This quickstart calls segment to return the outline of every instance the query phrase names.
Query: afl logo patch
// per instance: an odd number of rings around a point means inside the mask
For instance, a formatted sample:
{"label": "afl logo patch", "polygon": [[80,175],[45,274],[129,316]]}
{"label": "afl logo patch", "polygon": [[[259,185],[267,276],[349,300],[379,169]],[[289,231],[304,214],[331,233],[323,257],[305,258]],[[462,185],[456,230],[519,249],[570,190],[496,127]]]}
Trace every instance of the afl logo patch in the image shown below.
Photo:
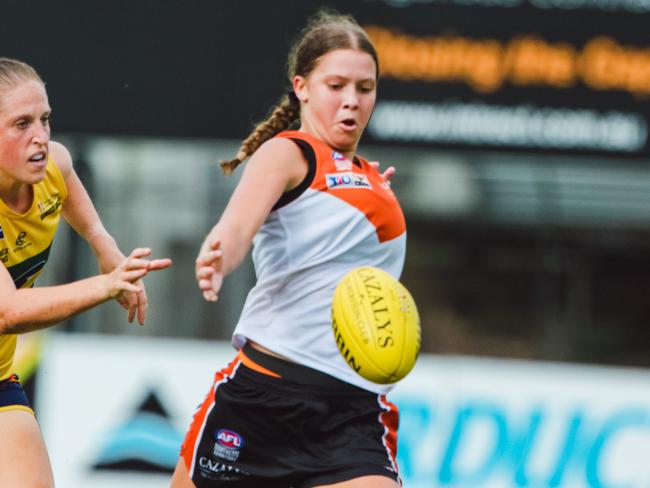
{"label": "afl logo patch", "polygon": [[219,429],[215,434],[215,440],[221,445],[225,447],[240,449],[243,445],[243,440],[241,436],[235,432],[230,430],[224,429]]}
{"label": "afl logo patch", "polygon": [[4,234],[1,224],[0,227],[0,239],[4,239]]}
{"label": "afl logo patch", "polygon": [[220,429],[214,432],[214,436],[215,442],[213,450],[213,456],[232,462],[236,461],[240,454],[240,450],[243,446],[244,442],[242,437],[237,433],[228,429]]}

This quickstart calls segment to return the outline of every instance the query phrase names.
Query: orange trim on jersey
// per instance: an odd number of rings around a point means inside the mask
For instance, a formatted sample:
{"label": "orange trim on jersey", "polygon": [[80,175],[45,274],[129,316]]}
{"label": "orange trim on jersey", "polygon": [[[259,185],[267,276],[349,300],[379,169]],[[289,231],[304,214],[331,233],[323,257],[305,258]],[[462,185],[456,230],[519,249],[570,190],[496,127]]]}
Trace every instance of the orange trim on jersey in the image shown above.
{"label": "orange trim on jersey", "polygon": [[[365,215],[375,228],[380,242],[389,241],[403,234],[406,230],[405,218],[396,197],[383,180],[379,172],[363,159],[358,157],[362,167],[353,164],[350,160],[349,169],[345,167],[345,160],[335,160],[332,154],[336,151],[315,137],[300,131],[287,131],[279,133],[276,137],[303,140],[313,148],[316,159],[316,173],[309,188],[323,192],[340,199],[353,206]],[[347,188],[343,186],[336,188],[328,186],[328,176],[343,175],[347,173],[351,173],[364,176],[373,189],[361,188]]]}
{"label": "orange trim on jersey", "polygon": [[386,447],[395,472],[399,475],[396,458],[397,454],[397,432],[399,420],[399,416],[397,406],[387,400],[386,395],[380,395],[379,398],[380,405],[386,410],[380,414],[379,418],[386,431],[382,439]]}
{"label": "orange trim on jersey", "polygon": [[222,383],[228,381],[233,374],[238,365],[243,363],[240,352],[229,365],[215,374],[215,378],[213,384],[204,401],[196,411],[185,438],[181,447],[180,455],[183,459],[191,478],[192,474],[192,464],[196,449],[196,445],[200,438],[209,414],[215,402],[218,386]]}
{"label": "orange trim on jersey", "polygon": [[282,378],[282,376],[260,365],[252,360],[244,354],[243,350],[240,350],[238,356],[237,356],[242,362],[248,368],[260,373],[273,377],[278,378]]}

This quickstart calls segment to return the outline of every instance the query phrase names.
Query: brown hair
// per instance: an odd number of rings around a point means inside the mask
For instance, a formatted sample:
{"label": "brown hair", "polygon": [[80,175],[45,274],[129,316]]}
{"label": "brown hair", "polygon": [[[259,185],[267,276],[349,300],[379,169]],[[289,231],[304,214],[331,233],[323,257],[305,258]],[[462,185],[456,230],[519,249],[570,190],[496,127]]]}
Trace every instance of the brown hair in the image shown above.
{"label": "brown hair", "polygon": [[39,82],[44,86],[45,84],[34,68],[23,62],[12,58],[0,57],[0,107],[2,104],[2,91],[13,88],[25,81],[34,80]]}
{"label": "brown hair", "polygon": [[[340,14],[332,10],[319,10],[303,29],[289,51],[287,71],[288,80],[291,84],[295,75],[306,77],[314,70],[320,58],[326,54],[337,49],[355,49],[363,51],[371,55],[379,72],[377,53],[368,36],[352,16]],[[220,162],[224,173],[229,174],[241,163],[250,156],[266,141],[286,129],[300,117],[300,103],[291,87],[271,111],[267,119],[259,122],[242,144],[235,158]]]}

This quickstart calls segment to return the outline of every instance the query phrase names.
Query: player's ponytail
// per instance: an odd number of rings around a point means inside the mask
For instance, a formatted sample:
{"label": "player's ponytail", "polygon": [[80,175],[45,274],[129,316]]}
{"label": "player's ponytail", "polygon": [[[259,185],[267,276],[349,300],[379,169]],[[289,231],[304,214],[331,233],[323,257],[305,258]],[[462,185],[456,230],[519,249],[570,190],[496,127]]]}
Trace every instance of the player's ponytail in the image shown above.
{"label": "player's ponytail", "polygon": [[299,102],[294,92],[292,90],[288,95],[284,95],[279,102],[273,109],[270,116],[265,120],[259,123],[243,142],[235,158],[231,160],[220,161],[221,167],[225,174],[229,174],[233,172],[236,167],[249,157],[266,141],[270,139],[277,134],[287,129],[293,122],[299,118],[300,107]]}
{"label": "player's ponytail", "polygon": [[[377,78],[379,73],[379,66],[377,53],[367,34],[351,16],[340,14],[330,9],[321,9],[311,18],[294,43],[289,53],[287,74],[288,82],[292,85],[295,76],[307,77],[314,69],[322,56],[336,49],[356,49],[370,54],[375,61]],[[293,90],[289,90],[288,94],[283,97],[266,120],[258,124],[242,144],[234,159],[220,162],[224,173],[229,174],[240,164],[254,153],[263,143],[282,131],[286,130],[292,123],[300,118],[300,103]]]}

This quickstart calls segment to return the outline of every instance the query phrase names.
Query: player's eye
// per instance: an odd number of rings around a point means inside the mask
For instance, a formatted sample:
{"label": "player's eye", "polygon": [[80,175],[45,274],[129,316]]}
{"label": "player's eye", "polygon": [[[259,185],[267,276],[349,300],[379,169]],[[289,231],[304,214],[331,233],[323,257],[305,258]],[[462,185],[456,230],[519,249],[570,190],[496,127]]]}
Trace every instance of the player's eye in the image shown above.
{"label": "player's eye", "polygon": [[362,93],[369,93],[373,91],[374,89],[374,85],[368,84],[367,83],[358,86],[358,90]]}

